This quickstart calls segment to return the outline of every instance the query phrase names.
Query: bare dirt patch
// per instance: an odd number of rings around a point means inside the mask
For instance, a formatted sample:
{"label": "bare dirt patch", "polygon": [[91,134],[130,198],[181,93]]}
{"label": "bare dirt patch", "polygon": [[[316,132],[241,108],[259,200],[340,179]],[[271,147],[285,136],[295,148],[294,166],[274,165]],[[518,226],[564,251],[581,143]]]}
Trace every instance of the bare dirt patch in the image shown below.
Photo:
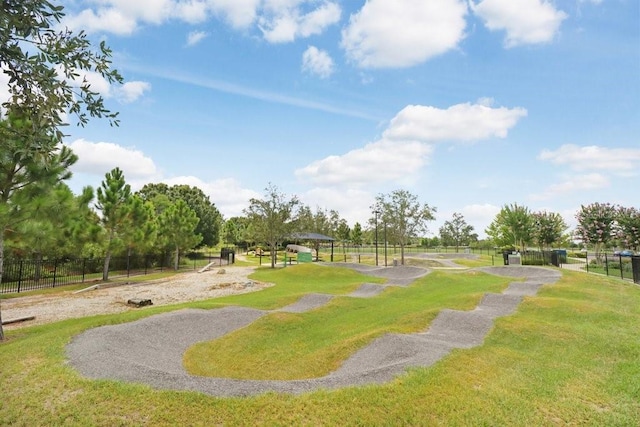
{"label": "bare dirt patch", "polygon": [[4,321],[31,316],[35,316],[34,320],[6,325],[3,327],[7,330],[53,322],[73,318],[77,318],[100,314],[108,314],[142,309],[126,304],[129,299],[150,299],[154,305],[165,305],[203,300],[230,295],[245,293],[261,290],[272,285],[251,280],[247,277],[254,271],[253,267],[233,267],[217,268],[202,272],[184,273],[170,278],[141,283],[101,288],[79,292],[66,291],[53,295],[35,295],[2,300],[2,317]]}

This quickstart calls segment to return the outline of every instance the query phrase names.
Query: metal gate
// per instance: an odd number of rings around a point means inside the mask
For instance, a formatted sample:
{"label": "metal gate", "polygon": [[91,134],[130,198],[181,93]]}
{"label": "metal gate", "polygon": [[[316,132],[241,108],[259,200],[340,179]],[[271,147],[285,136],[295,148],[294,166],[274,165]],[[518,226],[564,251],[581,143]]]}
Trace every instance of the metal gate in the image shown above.
{"label": "metal gate", "polygon": [[632,265],[633,280],[635,284],[640,284],[640,256],[633,256],[631,261]]}

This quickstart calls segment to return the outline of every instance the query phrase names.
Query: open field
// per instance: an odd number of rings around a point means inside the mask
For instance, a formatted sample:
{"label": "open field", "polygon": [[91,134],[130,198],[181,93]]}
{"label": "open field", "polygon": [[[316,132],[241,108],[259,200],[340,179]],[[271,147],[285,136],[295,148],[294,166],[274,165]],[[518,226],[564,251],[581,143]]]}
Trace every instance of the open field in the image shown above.
{"label": "open field", "polygon": [[[69,425],[542,425],[636,425],[640,417],[640,288],[629,283],[565,270],[556,283],[543,286],[535,296],[525,298],[513,315],[498,318],[482,345],[466,349],[456,349],[432,366],[412,368],[390,381],[379,384],[318,390],[297,394],[268,392],[246,397],[217,397],[191,391],[158,390],[146,385],[83,377],[69,364],[66,346],[81,333],[103,325],[120,325],[183,308],[202,309],[241,307],[252,310],[274,310],[293,305],[305,294],[328,294],[334,296],[327,304],[307,312],[272,312],[237,332],[189,349],[187,365],[209,368],[208,356],[226,364],[204,375],[218,375],[223,368],[228,377],[247,378],[261,372],[270,378],[309,378],[325,374],[360,347],[386,333],[410,333],[426,329],[441,309],[471,310],[486,292],[501,292],[513,280],[476,271],[442,270],[417,279],[410,286],[390,287],[367,298],[347,298],[364,283],[383,285],[384,280],[342,268],[302,265],[284,269],[258,269],[250,279],[275,285],[257,292],[174,305],[149,307],[124,313],[94,316],[7,331],[8,340],[0,345],[0,425],[34,426]],[[127,345],[136,346],[135,336]]]}

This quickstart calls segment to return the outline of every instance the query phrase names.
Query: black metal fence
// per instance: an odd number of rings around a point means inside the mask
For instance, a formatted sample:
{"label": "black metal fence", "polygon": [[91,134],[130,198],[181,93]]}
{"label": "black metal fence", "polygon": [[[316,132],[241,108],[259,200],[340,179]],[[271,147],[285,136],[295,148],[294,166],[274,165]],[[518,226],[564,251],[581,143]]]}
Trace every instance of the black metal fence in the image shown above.
{"label": "black metal fence", "polygon": [[[104,258],[88,258],[76,259],[67,258],[63,259],[44,259],[40,260],[26,259],[4,259],[2,281],[0,285],[0,293],[17,293],[27,291],[102,280]],[[168,254],[160,255],[134,255],[126,257],[112,257],[109,264],[109,278],[127,277],[138,275],[144,275],[174,268],[174,261],[172,255]],[[204,259],[209,262],[218,261],[221,265],[225,264],[230,260],[210,256],[206,258],[202,256],[191,259],[184,257],[179,261],[179,270],[196,270],[199,261],[201,265]]]}
{"label": "black metal fence", "polygon": [[[528,251],[514,253],[520,258],[520,264],[523,265],[545,266],[552,265],[558,267],[567,260],[567,254],[565,250],[552,250],[538,251],[526,250]],[[501,252],[504,265],[509,265],[509,255],[514,255],[513,251],[503,251]]]}
{"label": "black metal fence", "polygon": [[640,256],[623,256],[604,253],[597,254],[593,253],[581,252],[579,257],[571,257],[568,263],[573,266],[578,266],[578,268],[586,272],[611,276],[618,277],[624,280],[632,280],[635,284],[640,284]]}

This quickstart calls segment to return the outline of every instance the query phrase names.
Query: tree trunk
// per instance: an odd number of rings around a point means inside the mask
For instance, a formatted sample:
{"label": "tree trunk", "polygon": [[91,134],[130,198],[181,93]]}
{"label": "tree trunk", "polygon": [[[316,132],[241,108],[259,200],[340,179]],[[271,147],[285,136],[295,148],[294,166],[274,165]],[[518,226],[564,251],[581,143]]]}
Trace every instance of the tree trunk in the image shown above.
{"label": "tree trunk", "polygon": [[[4,227],[0,232],[0,286],[2,283],[4,263]],[[4,341],[4,333],[2,325],[2,321],[1,310],[0,308],[0,341]]]}
{"label": "tree trunk", "polygon": [[179,267],[179,247],[176,246],[174,260],[174,270],[177,271],[178,271]]}
{"label": "tree trunk", "polygon": [[110,231],[109,235],[109,239],[106,254],[105,252],[105,257],[103,269],[103,281],[107,281],[108,279],[110,259],[111,257],[112,243],[114,238],[115,232],[113,228]]}
{"label": "tree trunk", "polygon": [[103,275],[102,280],[107,282],[108,278],[110,261],[111,256],[111,252],[110,250],[105,254],[105,258],[103,268]]}
{"label": "tree trunk", "polygon": [[271,264],[271,268],[275,268],[276,264],[277,255],[276,248],[277,243],[271,242],[270,247],[270,254]]}
{"label": "tree trunk", "polygon": [[35,260],[34,267],[35,271],[34,272],[34,279],[36,283],[40,283],[39,282],[42,276],[43,262],[43,258],[42,254],[38,252],[35,256],[34,259]]}

